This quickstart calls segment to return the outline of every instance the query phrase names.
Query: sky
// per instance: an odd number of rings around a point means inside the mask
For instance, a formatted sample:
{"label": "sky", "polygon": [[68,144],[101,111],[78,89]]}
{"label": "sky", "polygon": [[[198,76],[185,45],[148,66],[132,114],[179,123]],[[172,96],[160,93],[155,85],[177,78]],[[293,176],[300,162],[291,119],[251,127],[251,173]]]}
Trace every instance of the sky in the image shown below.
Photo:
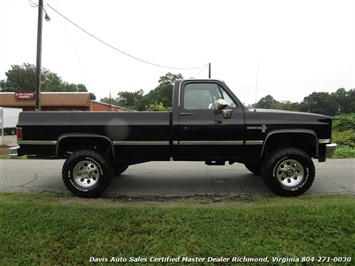
{"label": "sky", "polygon": [[[184,78],[208,78],[208,69],[204,67],[211,62],[211,75],[213,79],[223,80],[244,104],[252,104],[269,94],[279,101],[299,102],[313,92],[335,92],[338,88],[355,89],[355,1],[351,0],[160,0],[44,0],[44,7],[51,20],[43,22],[42,53],[42,66],[59,76],[68,83],[83,84],[99,99],[110,96],[116,97],[118,92],[142,90],[146,93],[157,87],[159,78],[169,72],[182,74]],[[7,79],[5,74],[13,65],[36,64],[38,0],[0,0],[0,80]],[[84,32],[57,13],[55,10],[97,38],[111,46],[106,45]],[[149,64],[125,55],[127,54],[154,64]],[[172,67],[179,69],[165,68],[156,65]],[[192,69],[180,69],[192,67],[201,67]]]}

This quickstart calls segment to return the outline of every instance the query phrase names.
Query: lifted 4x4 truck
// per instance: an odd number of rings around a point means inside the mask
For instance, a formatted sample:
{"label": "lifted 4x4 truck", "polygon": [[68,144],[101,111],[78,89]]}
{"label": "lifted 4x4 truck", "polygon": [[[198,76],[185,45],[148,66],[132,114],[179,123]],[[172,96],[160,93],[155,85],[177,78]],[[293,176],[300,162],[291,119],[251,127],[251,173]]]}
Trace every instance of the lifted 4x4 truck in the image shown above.
{"label": "lifted 4x4 truck", "polygon": [[315,169],[312,158],[317,158],[319,162],[323,162],[335,152],[336,145],[331,143],[332,122],[330,117],[317,114],[269,110],[250,110],[244,106],[226,85],[225,83],[217,80],[177,80],[174,85],[173,94],[173,112],[21,112],[17,127],[18,147],[18,155],[28,155],[29,158],[66,159],[62,171],[62,178],[67,188],[78,197],[96,197],[103,193],[109,186],[113,175],[121,175],[130,165],[151,161],[203,161],[208,165],[220,165],[242,163],[253,173],[262,175],[266,185],[275,193],[282,196],[297,196],[310,189],[315,177]]}

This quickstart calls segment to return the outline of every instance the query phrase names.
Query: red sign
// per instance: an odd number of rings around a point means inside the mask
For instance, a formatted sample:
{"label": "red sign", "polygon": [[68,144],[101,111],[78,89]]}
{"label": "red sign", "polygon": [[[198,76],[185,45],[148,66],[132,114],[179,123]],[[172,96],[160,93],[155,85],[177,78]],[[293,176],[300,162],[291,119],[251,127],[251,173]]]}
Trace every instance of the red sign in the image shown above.
{"label": "red sign", "polygon": [[27,93],[25,92],[18,92],[20,93],[15,93],[15,98],[18,99],[28,99],[32,100],[35,99],[35,94],[32,92]]}

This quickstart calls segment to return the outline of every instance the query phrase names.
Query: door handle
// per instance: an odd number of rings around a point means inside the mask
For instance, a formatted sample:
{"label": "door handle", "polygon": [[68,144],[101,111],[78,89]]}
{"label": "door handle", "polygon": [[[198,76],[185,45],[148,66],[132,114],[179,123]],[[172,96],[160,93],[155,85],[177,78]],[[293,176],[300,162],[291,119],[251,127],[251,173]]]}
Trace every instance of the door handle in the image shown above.
{"label": "door handle", "polygon": [[180,113],[181,116],[190,116],[195,114],[191,112],[187,112],[185,113]]}

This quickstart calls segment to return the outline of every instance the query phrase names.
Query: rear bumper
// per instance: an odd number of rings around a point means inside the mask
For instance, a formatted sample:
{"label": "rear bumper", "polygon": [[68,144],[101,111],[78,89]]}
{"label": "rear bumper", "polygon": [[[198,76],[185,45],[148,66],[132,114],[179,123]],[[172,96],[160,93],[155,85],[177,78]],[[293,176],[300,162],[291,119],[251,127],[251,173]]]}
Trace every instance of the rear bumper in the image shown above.
{"label": "rear bumper", "polygon": [[19,146],[15,147],[11,147],[9,150],[9,155],[11,159],[17,159],[18,157],[18,151],[17,151],[19,147]]}
{"label": "rear bumper", "polygon": [[327,144],[326,147],[326,157],[332,157],[334,154],[337,148],[337,144],[333,143],[329,143],[331,144]]}

